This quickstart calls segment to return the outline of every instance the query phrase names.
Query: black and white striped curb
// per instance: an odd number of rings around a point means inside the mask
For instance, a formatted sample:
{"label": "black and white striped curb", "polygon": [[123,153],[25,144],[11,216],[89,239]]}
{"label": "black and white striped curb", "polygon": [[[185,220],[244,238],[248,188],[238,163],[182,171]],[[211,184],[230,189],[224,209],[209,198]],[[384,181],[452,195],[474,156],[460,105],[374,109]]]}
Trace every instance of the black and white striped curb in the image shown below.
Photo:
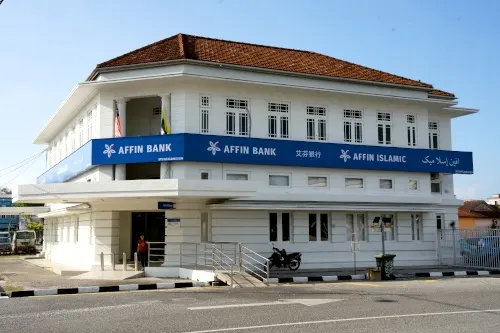
{"label": "black and white striped curb", "polygon": [[419,277],[441,277],[462,276],[481,276],[496,275],[500,275],[500,271],[445,271],[443,272],[418,272],[413,274],[414,276]]}
{"label": "black and white striped curb", "polygon": [[[269,284],[284,283],[297,283],[320,282],[329,282],[338,281],[361,280],[366,280],[366,274],[359,274],[357,275],[349,275],[327,276],[322,276],[300,277],[287,277],[269,278]],[[267,279],[264,279],[263,282],[267,282]]]}
{"label": "black and white striped curb", "polygon": [[77,294],[92,293],[115,292],[145,290],[175,289],[179,288],[202,287],[208,284],[204,282],[177,282],[173,283],[142,284],[133,284],[109,286],[95,286],[72,288],[45,289],[17,291],[12,291],[10,295],[11,298],[18,297],[43,296]]}

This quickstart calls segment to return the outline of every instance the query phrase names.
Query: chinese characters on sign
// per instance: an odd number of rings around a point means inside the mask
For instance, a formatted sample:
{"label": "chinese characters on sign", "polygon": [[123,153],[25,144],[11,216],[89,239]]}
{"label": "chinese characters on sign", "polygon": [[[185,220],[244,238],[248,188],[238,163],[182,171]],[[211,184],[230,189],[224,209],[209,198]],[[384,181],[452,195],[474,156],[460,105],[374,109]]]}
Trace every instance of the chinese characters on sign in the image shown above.
{"label": "chinese characters on sign", "polygon": [[296,157],[305,158],[320,158],[321,156],[321,151],[316,151],[300,150],[296,150]]}

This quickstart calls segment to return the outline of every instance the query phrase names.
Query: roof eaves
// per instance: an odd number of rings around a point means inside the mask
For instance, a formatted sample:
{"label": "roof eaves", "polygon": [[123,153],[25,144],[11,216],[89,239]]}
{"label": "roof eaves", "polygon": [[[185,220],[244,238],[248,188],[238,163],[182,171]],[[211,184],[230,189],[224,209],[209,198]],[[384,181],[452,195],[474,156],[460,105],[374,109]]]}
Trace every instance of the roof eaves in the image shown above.
{"label": "roof eaves", "polygon": [[417,86],[366,80],[349,78],[328,76],[326,75],[312,74],[259,67],[246,66],[198,60],[184,58],[182,59],[170,60],[151,63],[136,64],[97,68],[93,70],[94,77],[103,72],[114,72],[124,70],[138,69],[170,65],[179,64],[193,64],[219,68],[224,67],[234,69],[265,73],[271,73],[306,78],[311,78],[325,80],[346,82],[395,88],[416,90],[420,91],[429,92],[432,88]]}

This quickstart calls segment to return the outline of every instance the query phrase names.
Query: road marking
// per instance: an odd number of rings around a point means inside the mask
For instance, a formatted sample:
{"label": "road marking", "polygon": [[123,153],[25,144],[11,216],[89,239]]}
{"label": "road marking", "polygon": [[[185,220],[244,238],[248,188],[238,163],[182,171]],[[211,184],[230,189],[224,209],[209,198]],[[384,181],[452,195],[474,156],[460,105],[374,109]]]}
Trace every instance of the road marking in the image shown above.
{"label": "road marking", "polygon": [[439,280],[425,280],[422,282],[429,283],[434,283],[438,281]]}
{"label": "road marking", "polygon": [[138,302],[130,304],[115,305],[96,307],[87,308],[69,309],[49,311],[34,312],[11,315],[2,315],[1,318],[3,319],[26,318],[31,317],[35,317],[37,318],[44,315],[61,315],[75,313],[88,312],[92,312],[105,310],[112,309],[118,309],[130,307],[149,305],[155,305],[163,302],[159,301],[146,301],[142,302]]}
{"label": "road marking", "polygon": [[331,323],[350,322],[381,319],[391,319],[413,317],[438,316],[443,315],[471,314],[482,313],[489,313],[500,312],[500,309],[493,309],[489,310],[474,310],[464,311],[446,312],[424,313],[405,314],[397,315],[378,316],[366,317],[359,317],[339,319],[323,320],[315,321],[299,322],[276,324],[249,326],[226,328],[222,328],[211,330],[191,331],[187,331],[183,333],[207,333],[222,332],[235,331],[252,330],[266,328],[279,327],[294,326],[307,325]]}
{"label": "road marking", "polygon": [[335,302],[342,301],[342,299],[284,299],[272,302],[260,303],[233,304],[225,305],[207,306],[195,307],[191,307],[187,310],[203,310],[218,309],[228,308],[251,307],[276,305],[301,304],[307,306],[312,306],[330,303]]}

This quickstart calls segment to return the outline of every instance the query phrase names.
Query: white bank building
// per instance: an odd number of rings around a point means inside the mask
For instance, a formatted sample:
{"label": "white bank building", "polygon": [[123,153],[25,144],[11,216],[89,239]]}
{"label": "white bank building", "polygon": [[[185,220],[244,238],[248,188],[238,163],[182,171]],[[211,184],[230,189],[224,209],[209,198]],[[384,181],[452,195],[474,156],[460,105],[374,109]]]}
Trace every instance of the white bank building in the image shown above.
{"label": "white bank building", "polygon": [[478,110],[457,107],[457,99],[453,94],[435,89],[432,85],[368,68],[312,52],[257,45],[179,34],[99,64],[85,81],[76,85],[33,142],[47,147],[47,169],[34,184],[19,185],[15,201],[29,203],[45,203],[51,210],[40,215],[45,221],[43,252],[48,260],[89,270],[100,264],[100,255],[118,253],[133,257],[139,235],[144,232],[147,241],[165,243],[164,266],[182,265],[182,244],[236,242],[264,256],[270,256],[272,246],[302,253],[302,269],[353,267],[352,239],[359,242],[358,266],[374,266],[374,255],[382,252],[380,223],[384,223],[386,253],[396,254],[395,265],[412,266],[437,264],[437,230],[458,221],[457,209],[463,203],[454,196],[453,174],[473,174],[472,153],[451,150],[451,122],[453,118],[473,114]]}

